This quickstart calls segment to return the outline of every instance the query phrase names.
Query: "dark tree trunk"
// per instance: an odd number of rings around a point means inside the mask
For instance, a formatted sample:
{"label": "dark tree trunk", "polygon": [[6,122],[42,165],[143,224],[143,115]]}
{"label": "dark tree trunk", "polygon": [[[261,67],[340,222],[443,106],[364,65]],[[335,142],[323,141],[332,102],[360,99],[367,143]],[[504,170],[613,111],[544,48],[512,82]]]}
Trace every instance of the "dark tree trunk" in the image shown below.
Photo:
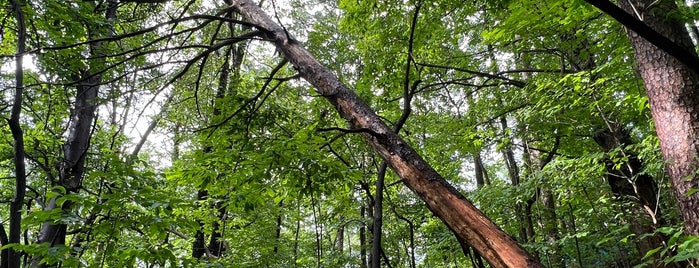
{"label": "dark tree trunk", "polygon": [[[281,200],[278,204],[279,210],[277,213],[276,221],[275,236],[275,244],[273,248],[273,253],[277,254],[279,250],[279,246],[281,242],[282,223],[283,217],[282,219],[284,209],[283,208],[283,200]],[[338,235],[339,237],[340,233],[338,230]],[[340,244],[342,244],[341,241]]]}
{"label": "dark tree trunk", "polygon": [[558,246],[559,235],[558,226],[558,219],[556,211],[555,197],[550,189],[546,189],[542,188],[540,192],[541,194],[539,198],[542,203],[542,230],[549,245],[549,251],[547,252],[548,260],[548,267],[565,267],[561,253],[560,246]]}
{"label": "dark tree trunk", "polygon": [[490,220],[430,166],[394,132],[353,92],[330,71],[322,65],[281,27],[278,25],[255,4],[248,0],[235,0],[232,5],[249,21],[259,27],[276,46],[279,51],[291,62],[303,77],[317,89],[319,94],[327,99],[348,122],[352,131],[360,132],[369,144],[381,155],[407,186],[425,202],[428,208],[452,230],[458,238],[472,246],[494,267],[543,267],[539,263],[511,238]]}
{"label": "dark tree trunk", "polygon": [[[634,49],[639,71],[644,81],[662,152],[670,178],[685,224],[687,233],[699,236],[699,194],[687,194],[689,190],[699,186],[699,176],[697,176],[699,141],[699,75],[695,71],[699,66],[687,66],[671,55],[655,46],[635,32],[626,31]],[[629,1],[619,1],[620,7],[630,14],[640,13],[646,25],[663,35],[690,54],[696,58],[692,42],[682,22],[669,15],[678,9],[674,1],[633,0]]]}
{"label": "dark tree trunk", "polygon": [[[195,232],[194,241],[192,245],[192,257],[197,259],[202,258],[205,254],[207,249],[205,239],[206,241],[205,235],[203,231],[204,227],[202,222],[199,222],[200,229]],[[197,199],[200,204],[205,200],[206,200],[208,195],[207,191],[203,190],[199,190],[197,193]]]}
{"label": "dark tree trunk", "polygon": [[474,170],[476,182],[477,187],[479,188],[489,184],[487,177],[487,172],[485,169],[481,156],[480,151],[473,153],[474,161]]}
{"label": "dark tree trunk", "polygon": [[[12,1],[12,8],[16,19],[17,27],[17,49],[15,57],[15,87],[14,98],[11,110],[11,116],[8,123],[13,139],[13,160],[15,168],[15,192],[10,204],[9,221],[9,237],[4,237],[2,245],[13,244],[19,244],[21,235],[21,225],[22,209],[24,202],[26,190],[26,175],[25,158],[24,137],[20,122],[23,99],[24,84],[23,83],[24,75],[22,61],[25,52],[26,36],[26,31],[24,15],[22,8],[22,3],[18,0]],[[21,252],[11,249],[2,249],[2,263],[1,267],[18,268],[21,266]],[[5,234],[4,225],[1,233]]]}
{"label": "dark tree trunk", "polygon": [[[221,110],[219,102],[225,97],[230,88],[236,87],[237,80],[242,62],[247,42],[229,46],[225,51],[218,79],[218,85],[214,102],[213,119],[221,114]],[[225,250],[225,246],[222,233],[223,231],[220,222],[225,220],[227,210],[222,201],[216,201],[213,207],[217,212],[217,220],[212,223],[213,230],[210,236],[210,240],[207,246],[206,240],[206,235],[204,232],[204,225],[200,222],[200,230],[197,230],[194,241],[192,245],[192,256],[195,258],[202,258],[205,254],[214,257],[220,257]],[[205,187],[197,191],[198,200],[203,201],[211,198],[208,191]],[[234,24],[228,22],[227,26],[230,36],[235,36],[236,29]],[[228,12],[225,16],[230,19],[235,19],[236,14],[232,12]],[[206,153],[210,153],[214,147],[207,146],[202,150]],[[226,4],[231,5],[230,0],[225,0]],[[247,26],[243,26],[242,30],[246,30]],[[278,250],[276,245],[273,252]],[[218,198],[226,198],[224,197],[215,197]]]}
{"label": "dark tree trunk", "polygon": [[[360,233],[360,268],[366,268],[368,267],[367,262],[367,254],[366,250],[367,246],[366,229],[366,225],[362,224],[359,231]],[[366,207],[362,205],[360,209],[360,218],[363,220],[366,216]]]}
{"label": "dark tree trunk", "polygon": [[384,184],[387,167],[387,163],[383,160],[377,173],[376,190],[374,201],[374,209],[372,227],[372,243],[370,264],[372,268],[377,268],[381,267],[381,243],[382,237],[383,215],[383,204]]}
{"label": "dark tree trunk", "polygon": [[[59,166],[59,177],[56,185],[63,187],[67,193],[78,192],[82,186],[82,181],[85,170],[85,160],[90,143],[97,105],[97,98],[99,89],[102,82],[102,75],[92,73],[100,70],[83,70],[74,79],[77,83],[77,87],[74,107],[71,114],[67,140],[63,146],[63,158]],[[65,244],[67,225],[47,222],[42,225],[38,238],[38,243],[47,243],[52,246]],[[108,0],[104,17],[109,21],[116,19],[117,0]],[[95,42],[90,44],[91,58],[99,58],[103,52],[104,48],[102,42]],[[56,200],[59,196],[55,196],[49,201],[44,209],[49,210],[57,208]],[[48,267],[48,264],[39,265],[41,258],[33,258],[32,266]],[[72,203],[64,202],[60,210],[66,211],[70,209]],[[100,62],[90,66],[101,66]]]}
{"label": "dark tree trunk", "polygon": [[[59,167],[59,180],[57,185],[63,187],[67,193],[72,193],[76,192],[81,188],[84,169],[85,158],[90,145],[91,133],[96,111],[96,99],[101,81],[101,75],[91,75],[89,71],[85,71],[77,80],[80,81],[76,95],[76,103],[71,115],[68,139],[64,145],[64,156]],[[43,224],[39,236],[38,243],[48,243],[52,246],[65,244],[66,224],[56,224],[47,222]],[[56,203],[58,196],[54,196],[48,203],[44,210],[52,210],[57,208]],[[70,202],[65,202],[61,209],[65,211],[70,209]]]}

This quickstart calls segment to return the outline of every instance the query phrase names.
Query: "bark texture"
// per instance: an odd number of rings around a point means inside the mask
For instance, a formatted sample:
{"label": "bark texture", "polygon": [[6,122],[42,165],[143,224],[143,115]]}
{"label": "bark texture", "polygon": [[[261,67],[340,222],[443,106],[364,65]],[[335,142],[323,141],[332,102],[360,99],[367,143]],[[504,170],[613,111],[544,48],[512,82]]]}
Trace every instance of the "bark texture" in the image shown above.
{"label": "bark texture", "polygon": [[313,85],[321,96],[326,98],[347,121],[353,130],[360,131],[369,144],[384,158],[392,169],[403,179],[404,183],[424,201],[429,209],[451,229],[459,239],[472,246],[494,267],[544,267],[490,220],[430,166],[409,146],[388,127],[378,116],[329,70],[322,65],[281,27],[277,24],[256,5],[248,0],[234,0],[233,5],[243,16],[265,33],[267,38],[276,45],[277,49],[293,64],[303,78]]}
{"label": "bark texture", "polygon": [[[666,52],[660,49],[633,31],[628,31],[627,34],[634,49],[639,71],[644,81],[663,156],[665,160],[675,196],[678,200],[688,234],[699,235],[699,194],[687,195],[689,190],[698,187],[699,181],[696,171],[699,146],[699,91],[699,76],[688,66]],[[674,1],[633,0],[631,1],[619,1],[620,7],[630,14],[638,14],[647,25],[688,51],[696,57],[690,37],[681,21],[669,15],[678,9]]]}

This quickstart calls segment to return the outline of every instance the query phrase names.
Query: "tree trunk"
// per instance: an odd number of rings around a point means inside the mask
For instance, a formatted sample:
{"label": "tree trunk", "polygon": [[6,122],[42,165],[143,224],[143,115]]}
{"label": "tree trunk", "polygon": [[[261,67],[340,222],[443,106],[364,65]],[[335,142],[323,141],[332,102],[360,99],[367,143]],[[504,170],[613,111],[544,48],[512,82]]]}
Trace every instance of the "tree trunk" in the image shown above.
{"label": "tree trunk", "polygon": [[[27,187],[25,159],[24,137],[20,122],[20,118],[22,109],[24,85],[23,83],[24,75],[22,61],[25,52],[26,36],[26,30],[24,18],[24,14],[22,10],[22,3],[18,0],[12,1],[12,8],[16,19],[17,27],[17,49],[15,57],[15,87],[14,98],[11,110],[11,116],[8,123],[13,139],[13,157],[15,169],[15,190],[14,195],[11,201],[9,215],[9,236],[2,246],[9,244],[20,244],[21,231],[22,211]],[[10,249],[2,249],[2,264],[0,267],[19,268],[21,265],[21,251]],[[4,225],[2,231],[4,234]]]}
{"label": "tree trunk", "polygon": [[[365,224],[361,224],[359,232],[360,238],[360,268],[366,268],[368,267],[367,262],[367,255],[366,250],[367,246],[366,231],[367,228]],[[360,209],[360,217],[363,221],[366,216],[366,208],[363,204]]]}
{"label": "tree trunk", "polygon": [[[77,192],[81,189],[84,172],[84,165],[92,133],[92,129],[96,115],[97,99],[99,88],[102,81],[102,75],[98,73],[101,65],[99,61],[92,64],[91,70],[83,70],[74,79],[77,83],[77,88],[74,107],[71,113],[67,139],[63,147],[64,156],[59,166],[59,179],[56,185],[63,187],[67,193]],[[52,246],[65,244],[67,225],[47,222],[42,225],[38,238],[38,243],[48,243]],[[116,19],[117,0],[108,0],[105,12],[105,17],[109,22]],[[91,58],[101,58],[104,48],[102,42],[95,42],[90,44]],[[54,196],[47,204],[44,210],[56,209],[58,196]],[[32,260],[31,266],[48,267],[49,263],[38,265],[42,258],[38,257]],[[64,202],[60,209],[65,211],[70,209],[70,202]],[[97,37],[91,36],[92,40]]]}
{"label": "tree trunk", "polygon": [[[225,51],[223,62],[220,69],[220,73],[218,79],[218,86],[215,94],[214,107],[212,114],[214,119],[220,115],[221,111],[219,102],[225,97],[229,89],[237,86],[240,68],[247,43],[243,43],[229,46]],[[200,229],[196,232],[194,241],[192,245],[192,256],[195,258],[201,258],[206,254],[212,257],[220,257],[225,250],[225,245],[223,241],[222,228],[220,222],[224,221],[227,211],[223,201],[216,201],[212,208],[216,210],[217,214],[217,220],[213,222],[209,245],[205,241],[204,225],[200,222]],[[207,189],[204,187],[197,191],[198,200],[203,201],[211,198]],[[229,22],[227,26],[231,37],[235,36],[236,32],[235,25]],[[214,147],[208,145],[203,149],[204,153],[210,153]],[[225,16],[230,19],[237,19],[233,12],[228,12]],[[277,245],[274,246],[274,253],[278,250]],[[225,0],[226,4],[231,4],[230,0]],[[247,30],[247,26],[243,26],[241,30]],[[226,197],[217,197],[221,199]]]}
{"label": "tree trunk", "polygon": [[477,188],[480,188],[486,185],[490,184],[487,175],[488,177],[487,172],[485,169],[481,156],[480,150],[476,151],[478,152],[473,153],[474,161],[474,169]]}
{"label": "tree trunk", "polygon": [[546,252],[548,257],[548,263],[549,267],[564,267],[563,259],[560,252],[560,246],[558,246],[559,235],[558,226],[558,218],[556,212],[555,197],[550,189],[541,188],[541,194],[539,198],[543,206],[542,209],[542,232],[545,236],[546,240],[550,246],[548,252]]}
{"label": "tree trunk", "polygon": [[[695,66],[689,67],[632,31],[626,31],[634,49],[639,71],[644,81],[662,152],[670,178],[688,234],[699,235],[699,194],[687,194],[692,188],[696,189],[699,184],[699,177],[696,172],[699,142],[699,75],[692,70]],[[696,57],[691,40],[682,22],[668,15],[678,10],[674,1],[632,0],[630,1],[619,1],[620,7],[630,14],[640,14],[643,21],[654,30],[668,38]]]}
{"label": "tree trunk", "polygon": [[382,162],[377,173],[376,190],[374,201],[374,209],[372,227],[372,246],[370,255],[371,257],[370,264],[372,268],[381,268],[381,243],[382,237],[383,215],[383,204],[384,184],[387,167],[386,161],[382,161]]}
{"label": "tree trunk", "polygon": [[378,116],[329,70],[322,65],[281,27],[277,24],[256,5],[249,0],[236,0],[232,3],[242,15],[266,34],[268,39],[275,44],[277,48],[295,67],[303,77],[317,89],[319,94],[327,99],[348,122],[352,131],[360,132],[366,140],[386,161],[409,188],[413,191],[426,203],[428,208],[452,230],[456,236],[475,248],[493,267],[543,267],[509,236],[490,220],[430,166],[409,146],[381,120]]}

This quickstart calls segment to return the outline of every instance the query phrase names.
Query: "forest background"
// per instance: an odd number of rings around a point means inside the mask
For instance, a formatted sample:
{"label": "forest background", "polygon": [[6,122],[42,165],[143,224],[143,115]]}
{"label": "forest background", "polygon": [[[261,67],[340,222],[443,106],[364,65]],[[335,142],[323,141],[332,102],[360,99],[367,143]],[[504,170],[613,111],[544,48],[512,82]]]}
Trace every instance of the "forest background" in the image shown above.
{"label": "forest background", "polygon": [[7,123],[0,134],[1,261],[0,267],[491,267],[693,267],[699,264],[699,181],[696,170],[699,141],[699,66],[696,54],[699,12],[693,1],[620,1],[618,6],[608,1],[492,1],[294,0],[278,2],[180,0],[32,1],[12,0],[3,3],[0,48],[2,96],[0,112]]}

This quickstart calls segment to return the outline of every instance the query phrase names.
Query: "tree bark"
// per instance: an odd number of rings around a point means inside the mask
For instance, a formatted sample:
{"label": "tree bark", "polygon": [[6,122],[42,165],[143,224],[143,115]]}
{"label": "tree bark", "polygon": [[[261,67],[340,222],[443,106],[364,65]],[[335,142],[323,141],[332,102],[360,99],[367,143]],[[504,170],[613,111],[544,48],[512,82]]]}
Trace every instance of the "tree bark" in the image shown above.
{"label": "tree bark", "polygon": [[249,0],[234,0],[233,5],[243,16],[258,27],[277,48],[294,66],[303,78],[313,85],[321,96],[325,97],[348,122],[352,130],[358,130],[365,139],[386,161],[393,170],[403,179],[404,183],[426,203],[428,208],[452,230],[456,236],[472,246],[494,267],[543,267],[508,235],[491,221],[429,165],[409,146],[381,120],[378,116],[329,70],[323,66],[297,41],[291,38],[288,32],[278,25],[256,5]]}
{"label": "tree bark", "polygon": [[[212,119],[221,115],[220,101],[229,93],[229,88],[237,87],[240,68],[247,43],[246,42],[229,46],[225,51],[218,79],[218,86],[215,94],[214,107],[212,114]],[[223,201],[215,201],[211,208],[217,211],[217,220],[212,223],[213,230],[210,235],[210,241],[207,246],[205,241],[204,224],[200,222],[200,229],[195,232],[195,239],[192,245],[192,256],[197,259],[201,258],[205,255],[212,257],[220,257],[226,249],[223,239],[223,228],[219,222],[223,222],[227,213],[227,209]],[[212,198],[205,186],[197,191],[198,200],[203,201]],[[227,25],[229,36],[231,37],[235,36],[236,30],[235,25],[229,22]],[[232,12],[227,12],[225,17],[232,20],[236,19],[236,14]],[[206,153],[210,153],[214,147],[208,145],[202,150]],[[248,26],[243,26],[241,30],[246,31]],[[231,4],[230,0],[224,0],[226,4]],[[278,250],[277,245],[274,246],[274,253]],[[220,199],[226,197],[216,197]],[[280,202],[279,207],[283,206]]]}
{"label": "tree bark", "polygon": [[[699,177],[696,172],[698,165],[697,161],[699,146],[699,81],[699,75],[691,69],[698,66],[687,66],[671,55],[655,46],[635,32],[626,31],[634,49],[639,71],[644,81],[663,156],[665,160],[671,183],[682,214],[687,232],[693,235],[699,235],[699,194],[687,194],[692,189],[696,189],[699,184]],[[619,1],[621,8],[631,14],[639,14],[646,24],[671,40],[696,58],[691,39],[682,22],[669,15],[678,9],[674,1],[633,0],[631,1]]]}

